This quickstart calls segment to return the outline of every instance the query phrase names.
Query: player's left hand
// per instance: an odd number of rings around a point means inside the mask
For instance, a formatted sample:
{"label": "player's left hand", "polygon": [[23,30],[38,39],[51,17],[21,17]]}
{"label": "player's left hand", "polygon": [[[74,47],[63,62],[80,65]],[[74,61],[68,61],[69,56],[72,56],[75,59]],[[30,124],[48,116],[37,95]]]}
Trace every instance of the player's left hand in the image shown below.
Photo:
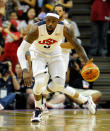
{"label": "player's left hand", "polygon": [[32,70],[29,71],[25,69],[23,72],[24,85],[24,86],[31,87],[33,83],[33,78],[32,80],[33,75]]}
{"label": "player's left hand", "polygon": [[93,63],[93,58],[91,58],[85,65]]}

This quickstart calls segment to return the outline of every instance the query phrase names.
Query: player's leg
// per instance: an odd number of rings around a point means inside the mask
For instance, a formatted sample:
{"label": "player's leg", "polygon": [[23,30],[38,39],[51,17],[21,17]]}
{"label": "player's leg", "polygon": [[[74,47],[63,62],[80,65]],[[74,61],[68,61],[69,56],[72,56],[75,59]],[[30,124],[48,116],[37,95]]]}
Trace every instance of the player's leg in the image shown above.
{"label": "player's leg", "polygon": [[33,89],[34,96],[35,100],[35,111],[32,119],[31,120],[32,122],[39,121],[40,121],[41,117],[42,109],[42,104],[41,100],[42,96],[42,87],[47,86],[48,80],[48,73],[47,73],[48,71],[46,67],[46,63],[43,59],[39,57],[39,58],[36,59],[38,60],[33,60],[32,63],[33,75],[35,79],[35,83]]}
{"label": "player's leg", "polygon": [[[69,52],[70,52],[70,49],[67,49],[68,51],[65,52],[66,49],[64,49],[64,51],[63,51],[64,53],[62,54],[63,55],[63,59],[62,58],[60,58],[61,61],[60,64],[61,64],[62,61],[63,60],[63,62],[66,62],[65,64],[58,66],[58,63],[57,62],[53,63],[54,65],[50,64],[50,69],[51,71],[50,71],[54,76],[57,74],[54,74],[54,70],[56,72],[55,70],[57,70],[56,68],[56,65],[59,69],[58,70],[62,69],[61,66],[63,67],[63,73],[65,72],[66,73],[67,70],[67,67],[68,67],[68,62],[69,62]],[[50,92],[47,90],[47,87],[44,87],[42,89],[43,94],[47,94],[50,93]],[[66,65],[64,66],[64,65]],[[63,96],[62,97],[63,98]],[[63,49],[62,49],[63,50]],[[58,59],[58,58],[57,59]],[[59,60],[58,60],[59,61]],[[55,63],[56,63],[56,64]],[[58,72],[58,71],[57,71]],[[52,83],[51,83],[52,84]],[[55,100],[56,101],[56,100]]]}
{"label": "player's leg", "polygon": [[[79,96],[78,92],[75,92],[77,91],[73,88],[69,86],[66,86],[66,88],[64,88],[61,92],[65,94],[71,98],[71,99],[76,98]],[[64,69],[65,73],[66,74],[68,68],[69,58],[69,54],[70,50],[68,49],[62,49],[62,53],[64,62],[64,67],[65,71]],[[85,101],[85,100],[84,99],[84,101]]]}
{"label": "player's leg", "polygon": [[75,88],[68,86],[67,86],[62,90],[60,91],[65,94],[70,97],[70,98],[74,100],[75,99],[80,99],[81,104],[82,103],[85,103],[87,100],[88,99],[84,96],[78,93],[75,89]]}
{"label": "player's leg", "polygon": [[[76,89],[77,91],[78,92],[83,95],[86,96],[91,96],[94,102],[97,103],[101,97],[102,96],[101,92],[97,90],[88,89],[84,90],[86,89]],[[77,102],[80,104],[80,101]],[[75,98],[74,101],[76,101]]]}
{"label": "player's leg", "polygon": [[47,89],[48,87],[48,90],[52,91],[50,92],[55,92],[60,91],[64,88],[65,80],[65,70],[63,60],[63,58],[61,56],[57,57],[59,56],[55,57],[54,56],[54,60],[53,58],[51,63],[49,63],[48,67],[49,71],[52,81],[49,83]]}
{"label": "player's leg", "polygon": [[83,95],[80,93],[79,93],[73,88],[69,86],[68,86],[61,91],[62,92],[67,95],[67,96],[73,100],[77,100],[74,102],[78,102],[79,100],[80,104],[84,104],[86,108],[88,108],[91,113],[94,114],[96,113],[96,106],[92,99],[92,97],[90,96],[87,97]]}
{"label": "player's leg", "polygon": [[[75,100],[76,103],[81,104],[85,104],[85,108],[86,106],[92,114],[95,114],[96,110],[96,106],[93,101],[91,96],[89,96],[87,97],[79,93],[73,88],[69,86],[66,87],[61,89],[60,92],[64,93],[65,94],[73,101]],[[55,91],[57,90],[53,90],[51,91]],[[52,89],[54,88],[49,88]]]}
{"label": "player's leg", "polygon": [[[52,80],[49,82],[48,87],[44,87],[42,91],[43,91],[43,94],[48,94],[48,91],[53,92],[59,91],[63,89],[61,88],[64,88],[65,79],[64,66],[62,60],[62,58],[58,57],[60,58],[57,58],[50,63],[49,62],[48,68],[49,66],[49,72],[51,76]],[[62,101],[62,96],[59,97],[54,98],[56,99],[51,99],[53,100],[49,103],[47,104],[51,105],[57,101],[57,104],[59,100],[59,104],[61,99]]]}

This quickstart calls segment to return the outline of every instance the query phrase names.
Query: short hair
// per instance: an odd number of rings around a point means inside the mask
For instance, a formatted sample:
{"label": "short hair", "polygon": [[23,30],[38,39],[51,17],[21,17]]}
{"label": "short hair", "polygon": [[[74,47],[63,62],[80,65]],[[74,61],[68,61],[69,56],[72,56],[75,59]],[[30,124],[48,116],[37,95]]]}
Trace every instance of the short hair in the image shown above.
{"label": "short hair", "polygon": [[61,4],[56,4],[53,9],[54,11],[56,7],[62,7],[63,11],[65,11],[65,7]]}

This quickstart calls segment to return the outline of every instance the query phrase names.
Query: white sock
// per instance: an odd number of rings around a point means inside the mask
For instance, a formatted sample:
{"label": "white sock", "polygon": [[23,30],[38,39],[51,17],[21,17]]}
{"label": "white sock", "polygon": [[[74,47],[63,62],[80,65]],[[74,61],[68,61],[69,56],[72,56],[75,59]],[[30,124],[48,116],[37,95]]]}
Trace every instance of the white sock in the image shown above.
{"label": "white sock", "polygon": [[83,104],[88,101],[88,98],[87,97],[80,94],[79,93],[79,97],[78,98],[74,98],[79,101]]}
{"label": "white sock", "polygon": [[3,110],[4,108],[2,104],[0,104],[0,110]]}
{"label": "white sock", "polygon": [[42,104],[41,103],[41,99],[38,101],[35,100],[35,108],[40,108],[41,109]]}
{"label": "white sock", "polygon": [[43,104],[46,104],[46,97],[43,97]]}

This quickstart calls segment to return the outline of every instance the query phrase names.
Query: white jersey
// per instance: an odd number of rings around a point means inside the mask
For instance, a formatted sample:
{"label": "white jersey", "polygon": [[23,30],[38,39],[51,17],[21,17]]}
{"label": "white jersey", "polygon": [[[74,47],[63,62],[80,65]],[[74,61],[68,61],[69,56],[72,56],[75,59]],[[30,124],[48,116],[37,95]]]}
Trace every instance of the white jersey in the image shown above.
{"label": "white jersey", "polygon": [[[48,33],[46,27],[46,22],[44,21],[39,22],[37,23],[39,32],[39,36],[37,40],[36,40],[31,44],[34,46],[32,46],[34,50],[39,51],[45,53],[50,53],[57,50],[61,50],[60,43],[60,42],[63,38],[64,37],[63,34],[63,30],[64,26],[63,22],[59,22],[56,27],[54,31],[50,36]],[[32,49],[31,47],[30,50]]]}
{"label": "white jersey", "polygon": [[[63,30],[64,26],[63,22],[58,23],[54,31],[51,35],[49,35],[46,28],[46,24],[45,21],[44,21],[36,23],[38,24],[39,35],[38,39],[35,40],[32,44],[29,50],[30,52],[32,63],[33,74],[34,78],[35,76],[49,71],[49,75],[50,74],[52,78],[56,76],[60,76],[58,77],[65,79],[64,62],[62,55],[62,50],[60,46],[60,42],[63,38]],[[48,69],[47,67],[48,64]]]}

